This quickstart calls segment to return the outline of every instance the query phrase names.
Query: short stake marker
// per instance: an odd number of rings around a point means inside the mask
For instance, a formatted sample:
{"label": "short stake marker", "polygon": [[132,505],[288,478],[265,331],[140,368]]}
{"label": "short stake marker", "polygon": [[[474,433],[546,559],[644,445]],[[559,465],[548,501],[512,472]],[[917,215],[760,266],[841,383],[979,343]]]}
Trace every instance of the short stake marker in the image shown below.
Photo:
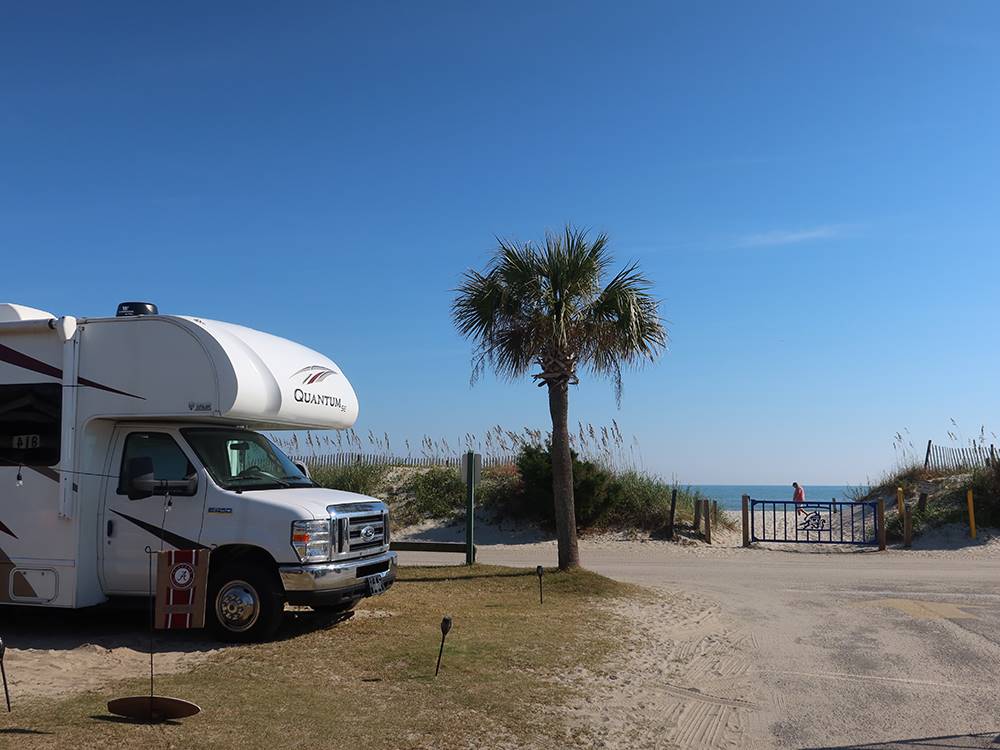
{"label": "short stake marker", "polygon": [[11,712],[11,708],[10,699],[4,664],[3,661],[6,649],[6,647],[1,637],[0,640],[0,674],[2,674],[3,687],[4,689],[6,704],[8,712]]}
{"label": "short stake marker", "polygon": [[541,606],[543,603],[543,594],[542,581],[544,573],[544,568],[540,564],[536,568],[536,575],[538,576],[539,586],[539,602]]}
{"label": "short stake marker", "polygon": [[442,635],[438,658],[435,673],[435,677],[438,675],[440,668],[446,636],[452,627],[452,619],[450,616],[446,616],[442,619],[441,626],[441,631]]}

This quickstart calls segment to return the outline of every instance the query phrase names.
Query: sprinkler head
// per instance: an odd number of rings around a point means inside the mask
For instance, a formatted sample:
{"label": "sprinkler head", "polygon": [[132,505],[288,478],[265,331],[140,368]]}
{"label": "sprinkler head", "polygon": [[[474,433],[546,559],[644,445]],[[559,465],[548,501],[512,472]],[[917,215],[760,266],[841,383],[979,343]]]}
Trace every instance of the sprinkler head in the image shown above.
{"label": "sprinkler head", "polygon": [[539,565],[536,568],[536,575],[540,578],[543,576],[544,572],[543,566]]}
{"label": "sprinkler head", "polygon": [[441,622],[441,627],[442,637],[446,636],[452,627],[452,618],[449,616],[445,616]]}

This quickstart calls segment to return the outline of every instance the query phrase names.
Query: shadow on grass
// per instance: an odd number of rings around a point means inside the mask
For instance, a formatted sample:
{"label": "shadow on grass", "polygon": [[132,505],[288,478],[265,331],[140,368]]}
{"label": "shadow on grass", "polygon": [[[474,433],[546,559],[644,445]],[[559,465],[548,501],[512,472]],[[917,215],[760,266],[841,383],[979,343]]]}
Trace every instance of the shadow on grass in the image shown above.
{"label": "shadow on grass", "polygon": [[137,725],[156,725],[179,726],[182,722],[171,719],[158,720],[138,719],[108,714],[102,715],[90,715],[92,720],[110,723]]}
{"label": "shadow on grass", "polygon": [[[148,654],[150,639],[148,610],[136,607],[121,607],[111,604],[77,610],[61,610],[57,613],[45,608],[0,608],[3,620],[2,635],[7,646],[14,650],[66,651],[90,645],[107,649],[126,648]],[[155,652],[191,653],[211,651],[239,646],[214,639],[208,630],[155,630],[154,647]],[[321,613],[310,610],[287,610],[282,624],[273,641],[284,641],[334,626],[353,616],[353,612]]]}
{"label": "shadow on grass", "polygon": [[12,727],[10,728],[0,728],[0,735],[50,735],[53,733],[44,731]]}
{"label": "shadow on grass", "polygon": [[460,570],[456,570],[452,575],[404,577],[397,578],[396,585],[408,583],[433,582],[455,581],[481,579],[536,577],[535,569],[526,568],[522,571],[515,571],[503,570],[492,572],[478,572],[463,574]]}
{"label": "shadow on grass", "polygon": [[295,611],[286,610],[283,622],[278,632],[270,641],[275,642],[291,640],[303,635],[335,626],[354,617],[354,611],[350,611],[335,613],[322,613],[309,610]]}

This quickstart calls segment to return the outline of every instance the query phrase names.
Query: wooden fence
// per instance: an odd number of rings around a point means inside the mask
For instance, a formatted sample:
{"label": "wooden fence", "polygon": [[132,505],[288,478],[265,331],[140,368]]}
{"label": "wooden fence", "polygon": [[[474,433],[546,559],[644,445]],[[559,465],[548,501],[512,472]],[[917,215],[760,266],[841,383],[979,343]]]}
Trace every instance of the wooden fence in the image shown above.
{"label": "wooden fence", "polygon": [[963,448],[935,445],[929,440],[928,442],[924,468],[935,470],[969,470],[996,465],[1000,458],[1000,454],[993,445],[973,445]]}
{"label": "wooden fence", "polygon": [[[378,453],[338,452],[326,454],[294,456],[292,460],[301,461],[311,468],[338,467],[352,465],[405,466],[414,467],[460,467],[463,456],[408,456],[404,457]],[[517,457],[513,455],[488,455],[482,457],[482,467],[487,468],[497,466],[515,464]]]}

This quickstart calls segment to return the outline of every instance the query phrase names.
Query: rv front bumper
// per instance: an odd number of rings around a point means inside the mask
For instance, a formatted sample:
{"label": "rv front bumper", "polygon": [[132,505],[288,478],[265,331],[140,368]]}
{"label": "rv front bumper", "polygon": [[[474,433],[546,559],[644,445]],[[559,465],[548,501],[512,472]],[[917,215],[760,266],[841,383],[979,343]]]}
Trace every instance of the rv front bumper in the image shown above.
{"label": "rv front bumper", "polygon": [[395,582],[397,567],[397,553],[389,551],[379,555],[348,561],[299,565],[279,566],[279,572],[288,603],[295,605],[333,605],[381,593]]}

